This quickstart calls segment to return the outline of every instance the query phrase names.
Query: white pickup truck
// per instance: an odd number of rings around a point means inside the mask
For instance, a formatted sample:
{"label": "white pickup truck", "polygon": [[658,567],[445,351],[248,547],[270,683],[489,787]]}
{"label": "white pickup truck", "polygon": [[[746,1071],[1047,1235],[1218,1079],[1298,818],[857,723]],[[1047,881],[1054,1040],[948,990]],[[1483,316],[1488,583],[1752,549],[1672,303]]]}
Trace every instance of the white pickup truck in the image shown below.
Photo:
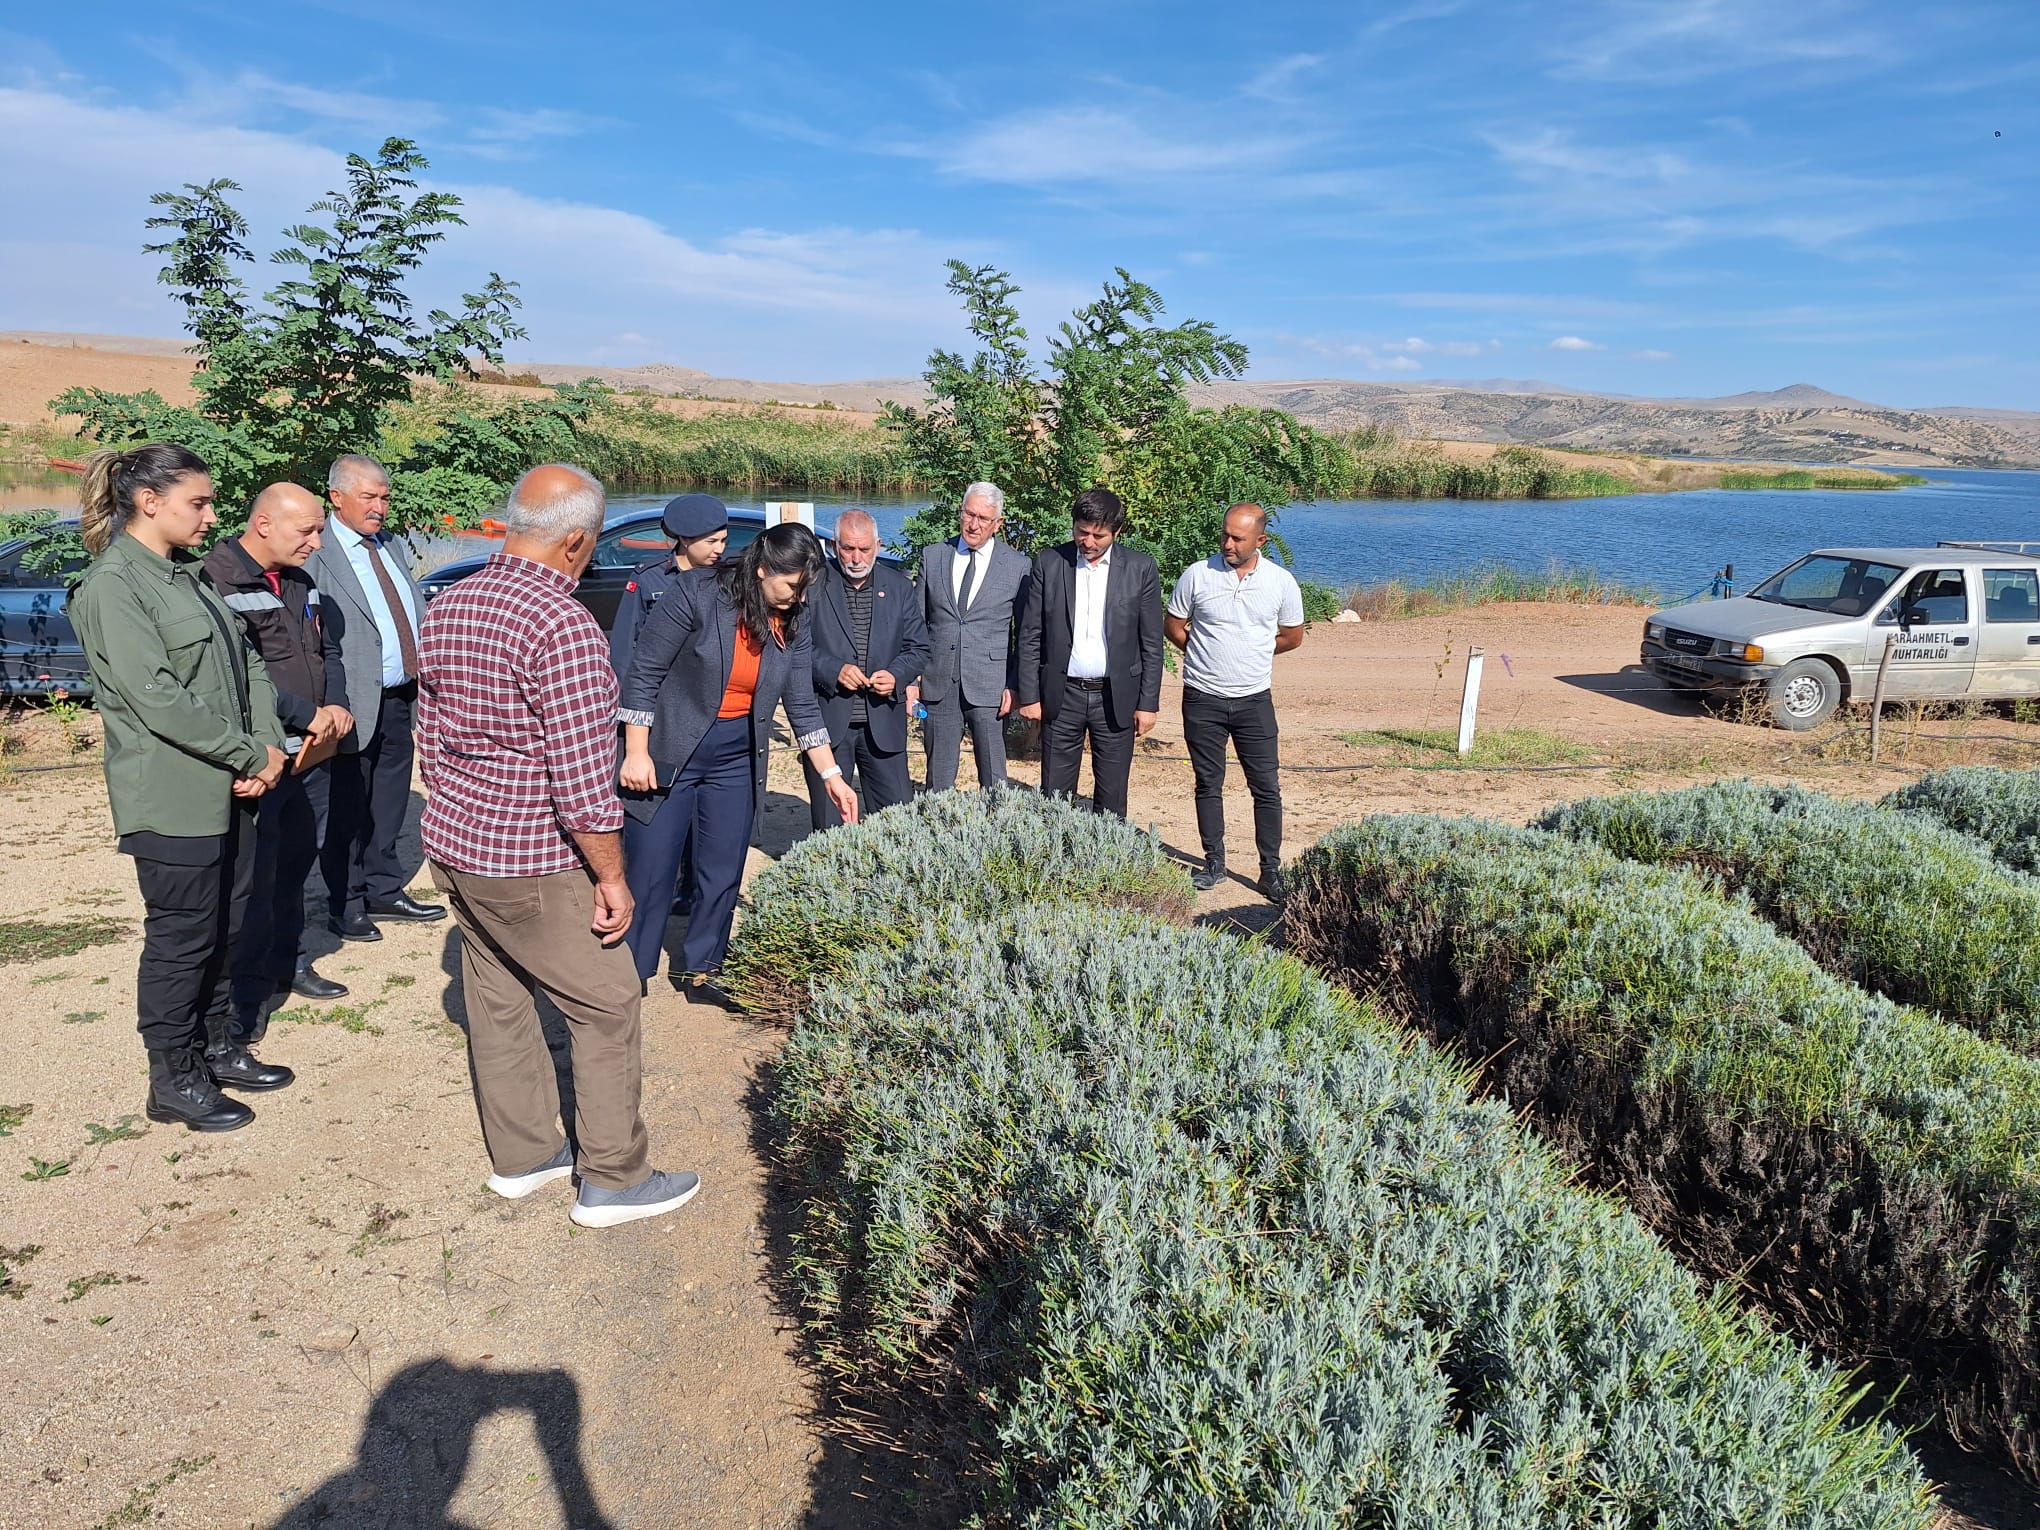
{"label": "white pickup truck", "polygon": [[1727,691],[1757,692],[1777,725],[1794,730],[1814,729],[1847,700],[1869,701],[1882,663],[1887,698],[1990,699],[2040,696],[2040,557],[2027,550],[2040,544],[1943,543],[1934,547],[1829,548],[1813,551],[1761,582],[1749,595],[1655,611],[1646,621],[1640,662],[1671,688],[1698,694]]}

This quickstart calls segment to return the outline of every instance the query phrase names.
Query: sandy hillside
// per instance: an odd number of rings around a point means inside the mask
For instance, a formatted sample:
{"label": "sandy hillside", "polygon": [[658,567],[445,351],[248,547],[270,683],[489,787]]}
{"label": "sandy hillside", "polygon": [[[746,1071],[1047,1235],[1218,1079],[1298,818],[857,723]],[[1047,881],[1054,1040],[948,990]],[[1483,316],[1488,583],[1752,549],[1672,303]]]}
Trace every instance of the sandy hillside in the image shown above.
{"label": "sandy hillside", "polygon": [[[140,1120],[144,1072],[132,1020],[138,902],[93,770],[25,771],[69,757],[55,723],[14,723],[13,774],[0,788],[0,921],[117,920],[112,942],[32,961],[0,942],[0,1103],[32,1107],[0,1149],[0,1240],[18,1286],[0,1306],[0,1336],[19,1384],[0,1397],[0,1525],[417,1526],[880,1527],[908,1520],[886,1462],[868,1463],[831,1431],[800,1357],[795,1317],[783,1294],[787,1200],[760,1156],[757,1080],[780,1035],[656,987],[646,1009],[646,1111],[658,1163],[700,1170],[706,1189],[679,1215],[602,1234],[572,1230],[563,1186],[512,1204],[490,1197],[467,1083],[456,958],[444,926],[390,926],[382,943],[340,947],[320,967],[355,990],[341,1005],[294,1005],[262,1051],[301,1070],[296,1088],[252,1099],[259,1121],[243,1132],[204,1138]],[[1809,740],[1717,720],[1670,701],[1632,667],[1637,611],[1499,606],[1410,622],[1317,628],[1278,668],[1292,854],[1335,823],[1371,811],[1475,813],[1516,821],[1570,797],[1747,771],[1867,797],[1950,758],[2030,758],[2040,730],[1998,719],[1894,730],[1892,764],[1867,768],[1853,723]],[[1488,653],[1485,728],[1535,730],[1576,755],[1558,768],[1460,772],[1437,750],[1343,733],[1450,726],[1468,644]],[[1181,851],[1195,843],[1175,681],[1133,779],[1133,815]],[[796,770],[780,750],[761,864],[806,829]],[[1203,897],[1200,917],[1253,931],[1271,924],[1270,907],[1238,882]],[[1965,1488],[1981,1521],[2006,1530],[2034,1523],[2034,1508],[1985,1475]],[[1234,865],[1252,869],[1248,800],[1236,781],[1228,803]]]}

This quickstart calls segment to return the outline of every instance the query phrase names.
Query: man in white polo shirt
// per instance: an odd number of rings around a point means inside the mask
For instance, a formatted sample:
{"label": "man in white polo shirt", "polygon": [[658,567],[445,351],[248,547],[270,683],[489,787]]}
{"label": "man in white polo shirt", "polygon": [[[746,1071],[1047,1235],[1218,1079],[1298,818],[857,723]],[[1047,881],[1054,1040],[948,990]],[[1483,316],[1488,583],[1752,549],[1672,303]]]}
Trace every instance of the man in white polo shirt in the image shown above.
{"label": "man in white polo shirt", "polygon": [[1228,739],[1236,751],[1254,801],[1255,834],[1260,870],[1257,889],[1271,898],[1277,890],[1282,831],[1277,722],[1271,692],[1273,657],[1301,645],[1305,624],[1300,588],[1289,571],[1261,556],[1267,540],[1267,514],[1261,506],[1241,502],[1227,511],[1217,555],[1184,571],[1174,587],[1164,622],[1165,637],[1184,651],[1183,734],[1193,764],[1196,813],[1206,864],[1192,879],[1199,889],[1215,888],[1225,877],[1223,790]]}

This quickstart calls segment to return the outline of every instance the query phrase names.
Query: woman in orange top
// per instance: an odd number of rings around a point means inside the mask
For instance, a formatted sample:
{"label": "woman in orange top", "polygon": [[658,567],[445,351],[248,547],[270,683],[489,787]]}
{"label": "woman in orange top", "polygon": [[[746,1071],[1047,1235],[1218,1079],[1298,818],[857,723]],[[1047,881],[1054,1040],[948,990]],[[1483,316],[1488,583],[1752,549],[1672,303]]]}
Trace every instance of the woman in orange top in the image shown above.
{"label": "woman in orange top", "polygon": [[680,954],[693,994],[721,998],[713,980],[726,953],[743,866],[765,791],[771,713],[782,704],[796,742],[819,773],[846,822],[856,822],[856,798],[836,766],[813,687],[812,639],[804,613],[805,592],[823,568],[820,543],[803,525],[784,524],[768,528],[734,560],[681,574],[647,617],[623,680],[619,719],[624,726],[624,757],[618,776],[626,813],[624,836],[628,883],[640,913],[627,936],[642,982],[656,974],[664,941],[665,910],[684,850],[692,849],[692,906]]}

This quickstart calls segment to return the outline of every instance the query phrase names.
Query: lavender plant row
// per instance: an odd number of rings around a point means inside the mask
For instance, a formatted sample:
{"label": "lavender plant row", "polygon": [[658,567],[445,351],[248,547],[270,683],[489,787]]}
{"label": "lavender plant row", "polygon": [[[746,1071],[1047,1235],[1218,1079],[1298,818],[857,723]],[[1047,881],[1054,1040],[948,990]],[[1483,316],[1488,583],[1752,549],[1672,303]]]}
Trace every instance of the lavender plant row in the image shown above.
{"label": "lavender plant row", "polygon": [[1827,1352],[1868,1365],[1971,1442],[1999,1448],[2030,1477],[2040,1462],[2040,1062],[1833,979],[1791,941],[1692,873],[1624,861],[1600,847],[1536,830],[1423,818],[1376,818],[1328,835],[1294,867],[1284,918],[1293,950],[1360,989],[1379,994],[1411,1023],[1480,1066],[1485,1089],[1532,1113],[1544,1138],[1623,1196],[1692,1266],[1749,1290],[1792,1329]]}
{"label": "lavender plant row", "polygon": [[1029,791],[1009,789],[928,794],[876,814],[865,823],[806,838],[755,879],[724,972],[747,1011],[789,1021],[802,1009],[809,984],[846,967],[851,955],[870,946],[905,944],[932,910],[952,909],[990,914],[1027,901],[1075,900],[1095,906],[1137,909],[1170,919],[1186,918],[1195,898],[1185,871],[1170,860],[1154,837],[1115,817]]}
{"label": "lavender plant row", "polygon": [[1918,1468],[1890,1427],[1850,1421],[1851,1397],[1833,1372],[1700,1287],[1630,1215],[1589,1191],[1435,1053],[1289,958],[1230,937],[1062,903],[993,919],[953,914],[919,928],[911,950],[872,951],[817,986],[780,1060],[776,1114],[785,1159],[805,1197],[794,1262],[825,1368],[870,1412],[904,1412],[960,1472],[979,1525],[1556,1530],[1575,1526],[1925,1528],[1933,1519]]}
{"label": "lavender plant row", "polygon": [[1927,776],[1882,798],[1879,806],[1927,818],[1981,842],[2003,865],[2021,873],[2040,873],[2040,770],[2016,770],[1977,766],[1950,768]]}
{"label": "lavender plant row", "polygon": [[1922,818],[1789,787],[1735,780],[1671,792],[1596,798],[1552,810],[1539,825],[1599,844],[1631,860],[1696,867],[1747,896],[1755,910],[1795,939],[1829,972],[2025,1051],[2040,1048],[2040,881],[2005,869],[1979,842]]}

